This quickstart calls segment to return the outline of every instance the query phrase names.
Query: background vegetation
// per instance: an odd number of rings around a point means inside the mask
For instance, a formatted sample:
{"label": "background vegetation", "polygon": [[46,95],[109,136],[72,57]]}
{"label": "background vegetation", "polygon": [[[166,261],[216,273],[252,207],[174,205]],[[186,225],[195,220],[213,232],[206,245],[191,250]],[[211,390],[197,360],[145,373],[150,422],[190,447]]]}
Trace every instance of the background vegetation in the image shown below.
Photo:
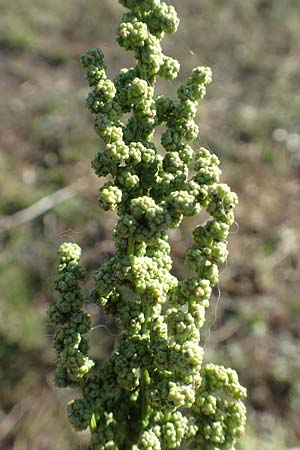
{"label": "background vegetation", "polygon": [[[240,445],[240,450],[300,450],[300,325],[300,227],[300,42],[299,38],[300,12],[299,0],[172,0],[181,18],[181,25],[177,34],[164,41],[165,49],[182,63],[181,80],[194,65],[212,65],[214,80],[199,113],[200,136],[199,142],[217,153],[222,160],[223,178],[239,194],[240,204],[230,239],[230,259],[221,276],[219,301],[217,288],[213,298],[206,330],[206,359],[235,367],[249,391],[248,404],[249,418],[248,433]],[[103,49],[111,77],[131,59],[113,42],[122,7],[112,0],[0,0],[1,139],[0,168],[1,173],[0,228],[0,450],[73,450],[86,440],[86,434],[74,435],[67,421],[64,404],[73,393],[56,389],[52,383],[54,356],[51,347],[52,329],[47,325],[46,310],[54,300],[51,285],[55,272],[55,254],[58,245],[65,240],[74,240],[84,248],[84,264],[93,271],[113,250],[110,233],[115,219],[112,214],[104,214],[96,207],[98,183],[90,168],[90,160],[100,144],[93,132],[91,116],[85,111],[84,101],[87,90],[78,62],[79,55],[89,47],[99,46]],[[103,357],[112,347],[117,330],[112,322],[90,306],[95,325],[105,324],[92,332],[94,353]],[[182,264],[184,250],[191,238],[192,220],[187,220],[180,231],[171,233],[176,274],[185,273]],[[174,95],[178,81],[162,83],[159,87]],[[22,215],[12,215],[43,198],[37,209]],[[37,216],[43,205],[47,211]]]}

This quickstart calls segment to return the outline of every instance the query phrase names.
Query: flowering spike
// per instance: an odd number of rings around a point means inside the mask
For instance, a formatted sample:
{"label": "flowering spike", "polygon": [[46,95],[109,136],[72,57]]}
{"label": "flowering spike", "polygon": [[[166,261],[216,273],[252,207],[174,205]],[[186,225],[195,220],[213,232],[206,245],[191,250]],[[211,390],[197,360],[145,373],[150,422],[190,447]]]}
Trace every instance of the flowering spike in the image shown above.
{"label": "flowering spike", "polygon": [[[69,420],[77,431],[90,427],[91,435],[89,450],[161,450],[178,448],[185,443],[190,450],[234,450],[236,439],[244,432],[245,408],[242,402],[247,392],[240,385],[235,371],[211,364],[202,367],[204,351],[200,343],[200,335],[213,286],[218,282],[219,272],[218,265],[226,262],[228,232],[234,220],[233,210],[238,198],[220,179],[219,159],[203,147],[193,149],[187,142],[194,142],[198,135],[198,127],[195,122],[199,102],[205,95],[207,86],[211,81],[211,70],[207,67],[195,67],[184,84],[177,89],[178,99],[174,100],[165,95],[155,96],[156,78],[176,79],[180,67],[178,61],[163,54],[160,42],[164,35],[175,32],[179,23],[175,8],[159,0],[120,0],[121,4],[130,10],[123,15],[117,31],[117,42],[126,50],[134,51],[136,67],[121,69],[112,82],[106,75],[103,53],[98,49],[90,49],[80,58],[91,90],[87,98],[87,107],[95,117],[94,128],[104,144],[91,163],[97,175],[111,177],[100,187],[99,204],[103,210],[115,210],[119,218],[113,233],[116,254],[99,267],[94,276],[93,301],[114,317],[121,331],[114,350],[103,366],[92,369],[94,364],[88,357],[87,340],[82,336],[90,330],[90,318],[83,310],[84,299],[78,283],[84,278],[84,270],[79,266],[80,250],[76,244],[63,244],[59,251],[58,278],[54,286],[59,293],[58,302],[48,310],[51,322],[62,325],[54,337],[54,346],[58,356],[57,385],[79,387],[82,397],[68,404]],[[203,207],[212,218],[194,229],[194,244],[186,250],[185,262],[195,272],[192,277],[178,280],[171,272],[172,266],[167,231],[180,225],[183,217],[197,215]],[[161,138],[161,150],[151,141],[155,128],[162,124],[166,126]],[[130,113],[127,122],[122,121],[124,113]]]}

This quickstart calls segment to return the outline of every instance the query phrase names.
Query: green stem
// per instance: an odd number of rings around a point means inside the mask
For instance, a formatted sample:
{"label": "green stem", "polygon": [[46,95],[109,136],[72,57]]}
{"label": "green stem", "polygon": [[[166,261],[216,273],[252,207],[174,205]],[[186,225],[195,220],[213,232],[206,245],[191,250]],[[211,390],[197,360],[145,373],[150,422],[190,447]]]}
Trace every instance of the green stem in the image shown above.
{"label": "green stem", "polygon": [[149,373],[147,369],[142,369],[141,372],[141,377],[140,398],[140,405],[141,415],[140,419],[141,423],[141,429],[142,429],[147,426],[148,422],[149,414],[150,411],[148,403],[147,404],[146,393],[147,387],[150,383],[150,378]]}
{"label": "green stem", "polygon": [[95,431],[93,432],[95,432],[97,428],[97,422],[95,414],[93,412],[91,419],[90,424],[89,428],[90,427],[91,432]]}
{"label": "green stem", "polygon": [[[139,399],[140,403],[140,434],[144,428],[147,427],[149,420],[150,408],[146,396],[147,389],[150,383],[150,379],[149,372],[147,368],[142,368],[140,376],[140,395]],[[146,335],[149,336],[149,331],[147,327],[148,316],[149,312],[149,306],[142,301],[142,310],[144,314],[144,322],[142,326],[142,330],[141,331],[142,335]]]}
{"label": "green stem", "polygon": [[133,236],[132,236],[128,238],[127,255],[129,256],[133,254],[134,252],[134,247],[135,241]]}

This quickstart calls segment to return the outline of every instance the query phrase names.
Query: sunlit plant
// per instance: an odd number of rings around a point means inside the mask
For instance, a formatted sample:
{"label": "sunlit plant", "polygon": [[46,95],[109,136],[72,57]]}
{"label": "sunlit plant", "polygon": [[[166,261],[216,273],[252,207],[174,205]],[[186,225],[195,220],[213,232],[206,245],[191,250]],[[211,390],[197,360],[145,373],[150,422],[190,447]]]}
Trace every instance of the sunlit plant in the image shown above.
{"label": "sunlit plant", "polygon": [[[58,255],[57,302],[48,310],[51,322],[60,326],[54,337],[54,347],[57,354],[56,384],[60,387],[72,387],[78,391],[79,397],[68,404],[68,418],[76,430],[90,429],[91,435],[89,450],[144,450],[177,449],[184,443],[189,450],[234,450],[236,440],[244,431],[246,417],[243,402],[246,392],[240,385],[236,371],[212,364],[202,366],[203,356],[200,335],[213,286],[218,283],[218,265],[224,263],[227,257],[227,237],[234,218],[233,211],[238,199],[226,184],[220,183],[219,159],[205,148],[192,148],[187,142],[194,142],[199,132],[195,120],[198,103],[205,95],[206,87],[211,81],[211,70],[207,67],[197,67],[192,70],[185,83],[178,88],[176,101],[166,95],[156,95],[155,87],[157,76],[174,81],[180,69],[178,61],[163,54],[160,43],[163,37],[176,31],[179,21],[174,7],[158,0],[119,0],[129,11],[124,14],[117,32],[117,40],[120,46],[135,53],[136,63],[134,67],[121,69],[112,82],[107,76],[102,52],[98,49],[90,49],[80,58],[91,90],[87,98],[87,107],[95,117],[95,130],[104,144],[91,163],[98,177],[110,177],[100,188],[99,206],[106,211],[116,211],[118,220],[113,232],[115,255],[105,262],[94,274],[93,301],[116,319],[120,332],[113,352],[104,364],[98,364],[88,356],[87,334],[92,326],[90,316],[84,311],[85,299],[80,286],[86,275],[79,263],[81,251],[75,243],[65,243],[60,247]],[[185,264],[195,273],[190,278],[180,279],[171,274],[172,264],[167,231],[179,227],[184,216],[197,216],[203,207],[211,217],[205,224],[197,226],[193,232],[194,244],[185,252]],[[155,127],[165,125],[159,149],[153,142]]]}

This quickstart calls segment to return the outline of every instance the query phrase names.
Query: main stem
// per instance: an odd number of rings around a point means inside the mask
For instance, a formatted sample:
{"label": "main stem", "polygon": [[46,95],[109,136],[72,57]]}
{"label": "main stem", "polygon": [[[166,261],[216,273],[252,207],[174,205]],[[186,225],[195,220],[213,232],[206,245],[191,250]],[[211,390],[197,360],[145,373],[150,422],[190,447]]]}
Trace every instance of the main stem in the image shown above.
{"label": "main stem", "polygon": [[[149,412],[149,407],[146,396],[147,387],[150,383],[150,378],[149,373],[147,368],[140,368],[140,383],[139,404],[139,408],[138,425],[136,435],[128,434],[125,438],[124,446],[124,450],[129,450],[133,444],[139,437],[143,430],[148,424]],[[147,325],[148,315],[149,309],[146,304],[142,302],[142,310],[144,314],[144,322],[142,326],[142,335],[149,334],[149,330],[147,329]],[[134,250],[135,240],[133,236],[128,238],[127,255],[129,256],[133,254]]]}

